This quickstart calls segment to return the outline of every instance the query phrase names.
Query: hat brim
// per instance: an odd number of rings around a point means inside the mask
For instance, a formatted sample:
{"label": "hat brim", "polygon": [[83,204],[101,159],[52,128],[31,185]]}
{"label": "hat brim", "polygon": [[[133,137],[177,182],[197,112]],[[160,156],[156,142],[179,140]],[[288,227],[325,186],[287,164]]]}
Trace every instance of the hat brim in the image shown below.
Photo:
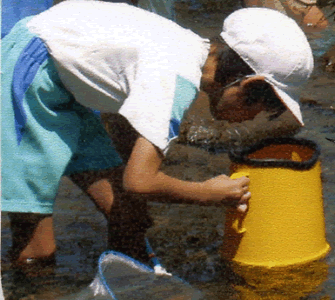
{"label": "hat brim", "polygon": [[300,104],[289,95],[281,89],[277,87],[273,84],[271,82],[267,82],[271,85],[278,97],[286,107],[293,115],[299,123],[303,126],[304,126],[304,124],[301,112],[300,105]]}

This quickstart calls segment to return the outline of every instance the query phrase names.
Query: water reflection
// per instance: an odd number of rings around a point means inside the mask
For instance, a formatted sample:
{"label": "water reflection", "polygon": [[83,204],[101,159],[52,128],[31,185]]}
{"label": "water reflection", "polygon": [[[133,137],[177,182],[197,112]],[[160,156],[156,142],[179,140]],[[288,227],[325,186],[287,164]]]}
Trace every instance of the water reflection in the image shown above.
{"label": "water reflection", "polygon": [[299,299],[316,294],[322,291],[322,284],[328,279],[328,265],[322,261],[317,261],[305,265],[280,268],[266,268],[242,266],[238,265],[233,265],[232,270],[246,280],[246,284],[242,285],[236,284],[235,288],[240,294],[242,299],[279,299],[286,300]]}
{"label": "water reflection", "polygon": [[331,295],[324,292],[323,283],[328,279],[328,264],[324,261],[318,261],[302,265],[277,268],[270,268],[247,266],[225,261],[222,265],[222,269],[220,273],[221,277],[211,283],[204,284],[202,287],[208,291],[206,299],[238,299],[245,300],[269,299],[274,300],[278,299],[282,300],[323,299],[332,299]]}

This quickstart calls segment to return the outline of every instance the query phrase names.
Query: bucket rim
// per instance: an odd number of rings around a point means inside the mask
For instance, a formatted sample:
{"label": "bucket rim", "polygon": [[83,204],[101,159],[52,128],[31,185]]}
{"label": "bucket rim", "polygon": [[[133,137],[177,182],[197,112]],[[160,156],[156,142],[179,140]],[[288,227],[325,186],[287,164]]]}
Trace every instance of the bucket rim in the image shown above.
{"label": "bucket rim", "polygon": [[[320,146],[316,143],[314,141],[302,138],[269,138],[263,140],[256,144],[242,149],[231,149],[228,153],[230,160],[235,163],[258,167],[267,167],[288,168],[298,170],[307,170],[312,168],[317,162],[321,152]],[[268,146],[273,145],[282,145],[284,144],[297,145],[306,146],[314,150],[314,152],[310,159],[302,162],[284,159],[262,159],[248,158],[247,156],[254,152],[262,149]]]}

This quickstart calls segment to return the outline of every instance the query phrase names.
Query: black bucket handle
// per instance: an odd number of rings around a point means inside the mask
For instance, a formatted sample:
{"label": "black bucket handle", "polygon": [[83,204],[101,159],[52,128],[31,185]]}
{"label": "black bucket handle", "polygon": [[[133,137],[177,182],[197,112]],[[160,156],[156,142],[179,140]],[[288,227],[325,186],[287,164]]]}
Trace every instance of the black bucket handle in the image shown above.
{"label": "black bucket handle", "polygon": [[[317,161],[320,155],[321,151],[319,145],[314,142],[310,140],[298,138],[271,138],[269,139],[264,139],[259,143],[245,148],[241,150],[230,150],[228,154],[231,161],[235,163],[242,164],[259,167],[276,167],[289,168],[299,170],[307,170],[313,167]],[[271,145],[281,145],[283,144],[298,145],[310,147],[314,152],[310,159],[306,161],[295,161],[284,159],[259,159],[247,158],[250,154]]]}

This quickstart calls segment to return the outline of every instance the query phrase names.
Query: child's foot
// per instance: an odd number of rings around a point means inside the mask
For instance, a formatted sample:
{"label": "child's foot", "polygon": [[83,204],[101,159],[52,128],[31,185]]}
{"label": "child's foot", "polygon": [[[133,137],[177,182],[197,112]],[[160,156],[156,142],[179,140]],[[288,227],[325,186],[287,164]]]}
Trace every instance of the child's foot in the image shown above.
{"label": "child's foot", "polygon": [[53,229],[53,222],[52,215],[48,214],[18,213],[10,213],[9,215],[12,234],[12,247],[9,253],[10,262],[13,268],[29,271],[31,269],[37,270],[49,267],[55,264],[55,257],[56,247]]}
{"label": "child's foot", "polygon": [[27,276],[29,277],[33,277],[50,275],[54,273],[54,269],[56,265],[56,261],[55,254],[51,254],[51,255],[44,257],[35,258],[15,259],[11,259],[11,264],[12,268],[21,272]]}

